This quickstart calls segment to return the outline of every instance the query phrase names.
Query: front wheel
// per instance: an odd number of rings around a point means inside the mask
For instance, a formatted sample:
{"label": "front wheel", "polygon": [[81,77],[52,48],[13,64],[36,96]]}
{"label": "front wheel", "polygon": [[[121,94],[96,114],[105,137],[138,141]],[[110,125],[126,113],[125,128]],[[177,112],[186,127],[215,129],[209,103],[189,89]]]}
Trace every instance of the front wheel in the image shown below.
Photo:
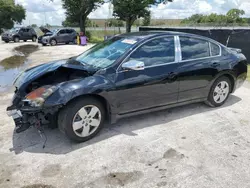
{"label": "front wheel", "polygon": [[58,42],[54,39],[51,39],[50,44],[51,46],[55,46],[57,43]]}
{"label": "front wheel", "polygon": [[94,98],[90,97],[86,98],[82,98],[74,101],[68,104],[64,109],[60,111],[58,119],[58,123],[59,129],[65,133],[71,140],[78,142],[83,142],[88,140],[92,138],[100,131],[104,124],[105,115],[105,111],[103,106],[99,101]]}
{"label": "front wheel", "polygon": [[36,36],[33,36],[32,39],[33,42],[36,42],[37,38]]}
{"label": "front wheel", "polygon": [[228,98],[230,94],[232,86],[232,84],[228,77],[222,76],[216,80],[211,88],[208,98],[209,99],[205,102],[210,106],[214,107],[218,107],[224,104]]}

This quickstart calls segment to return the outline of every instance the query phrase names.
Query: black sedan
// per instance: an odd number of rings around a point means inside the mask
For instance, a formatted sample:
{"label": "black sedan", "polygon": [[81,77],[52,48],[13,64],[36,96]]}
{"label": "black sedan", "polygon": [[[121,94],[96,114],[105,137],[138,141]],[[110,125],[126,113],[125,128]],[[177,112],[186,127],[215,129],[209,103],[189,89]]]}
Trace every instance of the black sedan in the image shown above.
{"label": "black sedan", "polygon": [[7,108],[8,114],[13,117],[17,128],[16,132],[21,132],[34,125],[40,129],[46,124],[56,126],[72,140],[80,142],[85,141],[95,136],[103,126],[105,121],[114,123],[120,118],[129,116],[197,102],[206,102],[209,106],[218,107],[224,104],[232,92],[243,84],[247,75],[247,60],[240,50],[226,47],[214,40],[196,35],[173,32],[140,32],[118,35],[93,47],[79,56],[68,59],[43,64],[27,70],[18,76],[15,82],[16,91],[11,106]]}

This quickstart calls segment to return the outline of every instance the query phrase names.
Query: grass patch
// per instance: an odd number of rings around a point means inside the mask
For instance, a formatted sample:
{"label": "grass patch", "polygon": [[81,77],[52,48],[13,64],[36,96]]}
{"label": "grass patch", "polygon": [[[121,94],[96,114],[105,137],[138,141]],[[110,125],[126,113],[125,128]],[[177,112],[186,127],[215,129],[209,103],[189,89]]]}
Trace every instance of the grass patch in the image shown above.
{"label": "grass patch", "polygon": [[117,30],[113,31],[97,30],[87,30],[88,34],[89,32],[90,37],[87,35],[89,38],[89,42],[92,43],[100,43],[104,41],[104,37],[107,36],[112,36],[118,34],[119,34],[121,33]]}
{"label": "grass patch", "polygon": [[92,36],[91,37],[89,41],[91,43],[100,43],[104,41],[104,37],[100,37]]}
{"label": "grass patch", "polygon": [[120,34],[118,30],[111,31],[109,30],[110,31],[100,30],[88,30],[91,34],[93,37],[100,37],[104,38],[104,36],[110,36],[118,34]]}
{"label": "grass patch", "polygon": [[250,65],[248,65],[248,69],[247,80],[250,81]]}

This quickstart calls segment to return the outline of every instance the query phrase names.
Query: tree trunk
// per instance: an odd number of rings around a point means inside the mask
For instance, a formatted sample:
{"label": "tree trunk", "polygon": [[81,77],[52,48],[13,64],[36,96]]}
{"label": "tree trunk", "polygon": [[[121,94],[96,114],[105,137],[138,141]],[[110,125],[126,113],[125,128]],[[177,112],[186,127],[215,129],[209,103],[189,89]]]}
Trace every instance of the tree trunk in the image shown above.
{"label": "tree trunk", "polygon": [[132,24],[130,19],[127,19],[126,22],[126,32],[129,33],[131,32],[131,28]]}
{"label": "tree trunk", "polygon": [[85,31],[86,33],[86,26],[85,25],[86,21],[86,17],[85,17],[81,15],[80,18],[80,31],[84,33],[84,35],[86,35]]}

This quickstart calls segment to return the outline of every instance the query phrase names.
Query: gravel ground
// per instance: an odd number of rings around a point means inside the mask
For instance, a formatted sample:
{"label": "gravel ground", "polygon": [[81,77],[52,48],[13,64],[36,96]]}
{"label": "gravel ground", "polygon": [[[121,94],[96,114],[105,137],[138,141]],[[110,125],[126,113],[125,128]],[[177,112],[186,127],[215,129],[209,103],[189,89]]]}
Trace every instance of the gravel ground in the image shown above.
{"label": "gravel ground", "polygon": [[[124,119],[113,125],[106,125],[99,135],[86,143],[76,144],[71,142],[57,130],[45,130],[47,137],[46,148],[42,148],[45,139],[40,137],[36,130],[31,128],[25,132],[18,134],[14,134],[14,121],[7,116],[5,110],[11,99],[12,93],[8,92],[0,93],[0,187],[35,188],[114,188],[122,187],[141,188],[175,187],[196,188],[210,187],[233,188],[250,188],[250,121],[249,117],[250,111],[250,84],[246,83],[234,93],[222,108],[211,108],[201,103],[184,106],[150,114]],[[62,45],[54,47],[43,47],[29,56],[30,66],[51,60],[64,58],[76,55],[88,48],[71,45]],[[8,44],[0,43],[0,55],[1,59],[11,56],[11,50],[19,44],[12,43]]]}

